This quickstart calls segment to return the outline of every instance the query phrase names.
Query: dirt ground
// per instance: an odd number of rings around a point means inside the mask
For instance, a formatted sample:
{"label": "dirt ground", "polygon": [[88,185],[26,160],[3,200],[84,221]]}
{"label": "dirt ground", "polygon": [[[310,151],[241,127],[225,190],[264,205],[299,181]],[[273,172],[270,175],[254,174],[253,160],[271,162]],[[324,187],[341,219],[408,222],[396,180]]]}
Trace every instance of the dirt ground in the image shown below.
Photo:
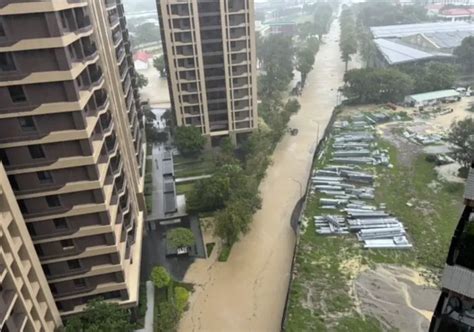
{"label": "dirt ground", "polygon": [[379,265],[374,269],[368,269],[362,272],[354,282],[356,296],[359,300],[360,309],[364,314],[368,314],[378,319],[384,326],[388,330],[395,328],[401,331],[427,331],[435,307],[440,294],[440,291],[426,280],[424,278],[419,271],[404,267],[389,265]]}

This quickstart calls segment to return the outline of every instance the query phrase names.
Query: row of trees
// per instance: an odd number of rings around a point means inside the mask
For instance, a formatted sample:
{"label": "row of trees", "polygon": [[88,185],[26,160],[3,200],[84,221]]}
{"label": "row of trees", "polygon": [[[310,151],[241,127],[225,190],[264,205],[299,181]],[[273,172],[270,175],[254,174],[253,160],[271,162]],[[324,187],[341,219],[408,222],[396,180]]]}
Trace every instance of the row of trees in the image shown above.
{"label": "row of trees", "polygon": [[356,54],[357,50],[357,46],[356,25],[354,16],[351,7],[347,7],[341,12],[340,23],[340,47],[342,58],[345,63],[345,72],[348,68],[348,64],[351,59],[352,55]]}
{"label": "row of trees", "polygon": [[[155,304],[155,311],[154,313],[156,317],[155,322],[156,322],[155,331],[164,332],[176,331],[180,318],[187,306],[190,294],[188,290],[175,282],[164,267],[160,266],[155,266],[151,272],[150,279],[158,290],[161,296],[155,297],[159,302]],[[121,330],[113,330],[116,331],[123,331]]]}
{"label": "row of trees", "polygon": [[446,89],[451,88],[455,81],[457,73],[457,67],[450,64],[435,62],[418,65],[407,65],[396,68],[368,68],[349,70],[344,76],[344,85],[342,91],[346,97],[355,103],[376,103],[395,102],[402,101],[405,96],[409,94]]}

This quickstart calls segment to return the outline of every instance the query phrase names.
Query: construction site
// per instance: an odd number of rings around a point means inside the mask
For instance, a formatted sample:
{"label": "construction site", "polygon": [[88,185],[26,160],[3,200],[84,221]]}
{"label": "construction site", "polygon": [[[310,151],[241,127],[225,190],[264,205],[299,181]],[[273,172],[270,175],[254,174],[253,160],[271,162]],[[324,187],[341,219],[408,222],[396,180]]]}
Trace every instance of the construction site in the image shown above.
{"label": "construction site", "polygon": [[451,146],[446,140],[452,121],[474,116],[472,109],[474,97],[466,96],[457,101],[434,103],[420,107],[403,107],[396,105],[379,105],[345,106],[339,110],[314,162],[307,202],[301,221],[299,241],[289,298],[288,312],[285,326],[287,331],[315,330],[322,331],[380,331],[384,330],[427,331],[440,294],[440,275],[463,204],[464,179],[458,176],[459,165],[450,155]]}

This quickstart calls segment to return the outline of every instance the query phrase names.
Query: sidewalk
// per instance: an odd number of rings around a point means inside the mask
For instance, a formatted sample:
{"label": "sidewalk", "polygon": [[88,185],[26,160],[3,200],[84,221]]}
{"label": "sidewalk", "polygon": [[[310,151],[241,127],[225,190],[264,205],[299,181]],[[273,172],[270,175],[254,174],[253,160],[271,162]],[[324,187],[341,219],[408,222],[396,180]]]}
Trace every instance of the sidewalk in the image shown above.
{"label": "sidewalk", "polygon": [[139,330],[135,330],[135,332],[152,332],[154,331],[153,327],[154,319],[154,300],[155,288],[152,282],[147,280],[146,284],[147,296],[147,310],[146,312],[144,328]]}

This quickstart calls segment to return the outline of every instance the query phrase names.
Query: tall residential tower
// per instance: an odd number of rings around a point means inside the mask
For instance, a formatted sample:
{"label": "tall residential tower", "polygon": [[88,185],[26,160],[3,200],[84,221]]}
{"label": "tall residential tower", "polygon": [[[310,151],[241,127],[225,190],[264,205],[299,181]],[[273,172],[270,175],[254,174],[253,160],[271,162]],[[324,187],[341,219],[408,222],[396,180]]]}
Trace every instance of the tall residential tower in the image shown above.
{"label": "tall residential tower", "polygon": [[459,222],[454,233],[448,255],[441,282],[442,292],[434,313],[429,331],[432,332],[442,332],[447,331],[451,332],[474,331],[474,161],[471,166],[470,173],[466,184],[465,201],[465,206]]}
{"label": "tall residential tower", "polygon": [[120,0],[0,0],[0,155],[23,218],[32,240],[58,309],[64,317],[81,311],[89,300],[99,297],[128,306],[137,304],[144,211],[143,182],[145,150],[143,122],[123,7]]}
{"label": "tall residential tower", "polygon": [[197,126],[213,146],[218,145],[221,138],[228,136],[237,143],[257,127],[256,52],[255,40],[254,9],[253,0],[157,0],[163,48],[167,70],[172,105],[178,126]]}

